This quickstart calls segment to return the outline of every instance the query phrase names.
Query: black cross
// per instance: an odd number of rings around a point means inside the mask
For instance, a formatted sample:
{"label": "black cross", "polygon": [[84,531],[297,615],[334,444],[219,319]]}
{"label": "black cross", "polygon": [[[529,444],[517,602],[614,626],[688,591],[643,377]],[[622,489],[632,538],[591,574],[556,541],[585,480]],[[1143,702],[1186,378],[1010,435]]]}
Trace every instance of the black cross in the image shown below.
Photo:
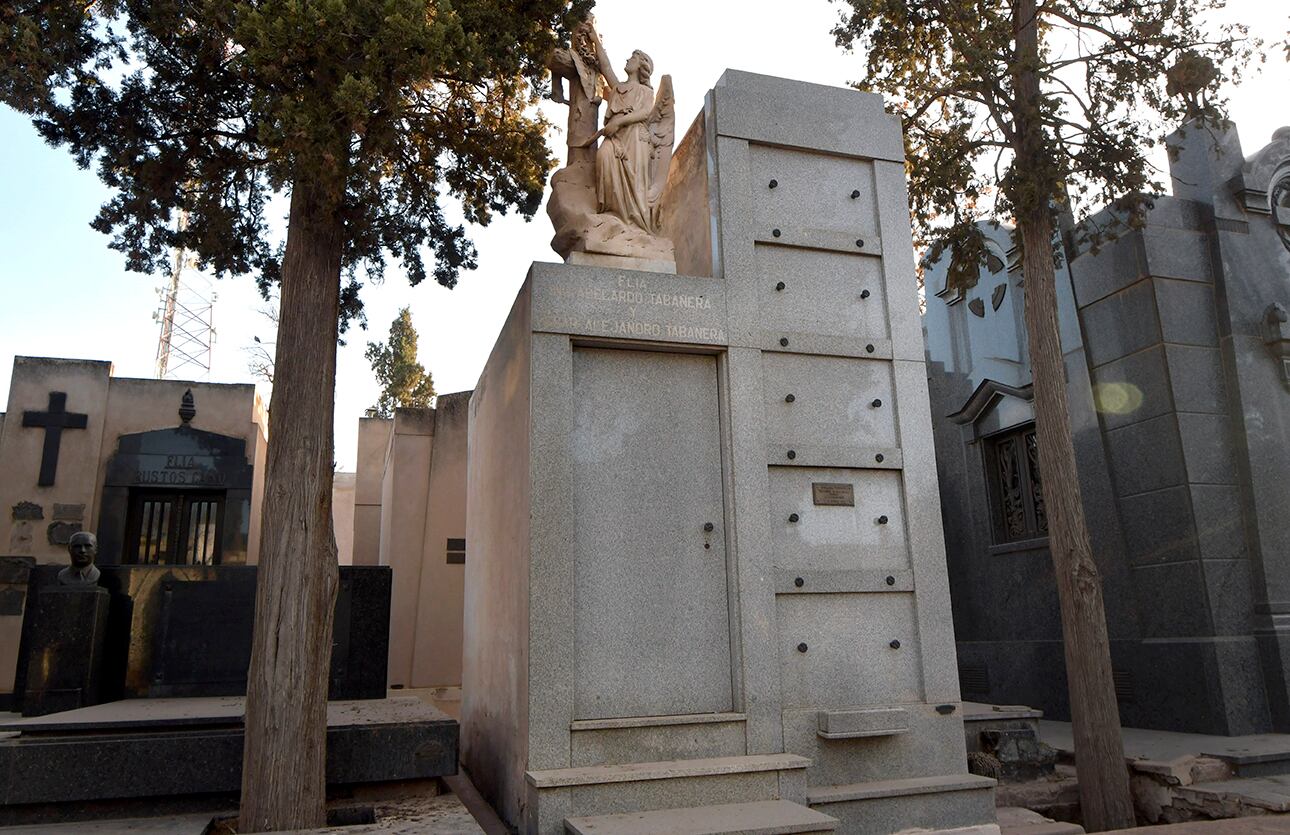
{"label": "black cross", "polygon": [[39,427],[45,430],[42,458],[37,486],[54,486],[60,447],[62,429],[86,429],[88,415],[66,412],[67,394],[60,392],[50,392],[47,412],[24,411],[22,426],[27,427]]}

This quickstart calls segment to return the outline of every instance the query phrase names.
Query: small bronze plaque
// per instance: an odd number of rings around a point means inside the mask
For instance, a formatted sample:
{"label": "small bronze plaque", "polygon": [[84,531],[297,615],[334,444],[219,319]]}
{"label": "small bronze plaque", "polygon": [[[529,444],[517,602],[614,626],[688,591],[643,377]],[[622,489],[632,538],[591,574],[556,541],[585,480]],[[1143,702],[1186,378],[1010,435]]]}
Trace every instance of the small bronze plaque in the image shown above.
{"label": "small bronze plaque", "polygon": [[818,506],[838,506],[855,507],[853,484],[847,483],[812,483],[813,503]]}

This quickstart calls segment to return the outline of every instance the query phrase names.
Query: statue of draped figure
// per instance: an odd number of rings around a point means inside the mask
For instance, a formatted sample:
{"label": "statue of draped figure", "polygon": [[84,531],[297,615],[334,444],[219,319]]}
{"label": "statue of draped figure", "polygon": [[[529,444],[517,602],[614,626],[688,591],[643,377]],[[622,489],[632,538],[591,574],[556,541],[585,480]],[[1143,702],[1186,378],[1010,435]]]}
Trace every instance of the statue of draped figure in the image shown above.
{"label": "statue of draped figure", "polygon": [[[660,234],[660,204],[670,164],[675,132],[674,100],[670,76],[662,76],[657,94],[652,86],[653,60],[641,50],[634,51],[625,64],[621,80],[614,71],[591,19],[575,28],[570,48],[555,51],[549,62],[553,76],[553,99],[569,104],[569,163],[551,179],[553,192],[547,208],[557,232],[551,246],[570,262],[576,252],[632,258],[662,264],[674,262],[672,243]],[[595,129],[599,102],[607,104],[603,127]],[[566,79],[570,90],[565,96],[563,84]]]}

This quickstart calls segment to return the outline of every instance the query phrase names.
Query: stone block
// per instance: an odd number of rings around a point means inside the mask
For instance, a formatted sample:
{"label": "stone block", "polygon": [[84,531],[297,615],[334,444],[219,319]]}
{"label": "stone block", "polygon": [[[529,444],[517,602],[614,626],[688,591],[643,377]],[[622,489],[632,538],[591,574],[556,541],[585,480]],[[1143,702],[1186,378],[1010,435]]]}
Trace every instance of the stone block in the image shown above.
{"label": "stone block", "polygon": [[782,700],[786,709],[804,707],[823,709],[848,706],[873,705],[920,701],[922,687],[916,641],[916,625],[912,594],[832,594],[828,595],[778,595],[776,602],[776,620],[778,625],[783,686]]}
{"label": "stone block", "polygon": [[717,135],[854,157],[904,162],[904,149],[900,139],[899,124],[893,115],[886,112],[881,95],[860,93],[849,89],[806,83],[743,71],[726,69],[713,90],[715,126]]}
{"label": "stone block", "polygon": [[1150,281],[1140,281],[1084,307],[1081,312],[1084,331],[1084,341],[1091,365],[1095,367],[1154,345],[1161,340],[1160,323],[1157,318],[1155,295]]}
{"label": "stone block", "polygon": [[933,705],[905,704],[866,709],[853,707],[831,712],[870,710],[902,711],[908,724],[907,732],[874,736],[830,739],[821,735],[820,715],[825,712],[808,709],[788,709],[783,712],[783,737],[785,750],[809,759],[812,764],[806,776],[811,787],[952,772],[964,767],[964,752],[954,734],[961,733],[961,714],[957,711],[947,714],[939,713]]}
{"label": "stone block", "polygon": [[1123,497],[1182,484],[1187,480],[1187,471],[1175,416],[1170,414],[1133,424],[1105,433],[1105,440],[1112,477],[1118,496]]}
{"label": "stone block", "polygon": [[[770,527],[776,547],[774,564],[784,568],[808,570],[882,568],[907,568],[911,562],[905,532],[900,473],[895,471],[806,467],[773,467],[769,469]],[[816,484],[850,486],[854,504],[816,504]]]}
{"label": "stone block", "polygon": [[1226,415],[1180,413],[1177,418],[1181,442],[1186,463],[1188,479],[1192,483],[1233,485],[1237,483],[1236,450],[1232,435],[1231,424]]}
{"label": "stone block", "polygon": [[1051,557],[1046,542],[1032,549],[1015,549],[994,553],[984,550],[964,556],[963,581],[979,592],[967,598],[956,596],[954,610],[957,637],[960,641],[1035,640],[1060,639],[1061,629]]}
{"label": "stone block", "polygon": [[1206,560],[1201,563],[1215,635],[1250,635],[1254,627],[1253,618],[1254,607],[1249,562],[1242,559],[1232,560]]}
{"label": "stone block", "polygon": [[913,783],[917,781],[892,780],[874,784],[872,790],[857,792],[842,786],[811,791],[808,795],[811,808],[839,819],[839,831],[859,835],[887,835],[894,832],[929,830],[934,831],[958,829],[970,826],[994,825],[996,817],[994,802],[994,781],[986,778],[955,778],[959,788],[949,789],[942,784],[933,791],[903,793],[902,783]]}
{"label": "stone block", "polygon": [[662,832],[678,835],[787,835],[791,833],[825,833],[835,831],[837,820],[785,800],[659,810],[654,812],[573,818],[565,820],[566,829],[573,835],[651,835]]}
{"label": "stone block", "polygon": [[1197,561],[1136,567],[1131,571],[1139,602],[1139,614],[1143,638],[1168,638],[1212,635],[1212,627],[1201,564]]}
{"label": "stone block", "polygon": [[958,643],[958,659],[964,699],[995,704],[1024,704],[1043,711],[1045,717],[1061,721],[1069,718],[1069,698],[1061,641],[1060,637],[1050,640],[1023,640],[964,642]]}
{"label": "stone block", "polygon": [[1263,671],[1256,642],[1253,638],[1243,637],[1229,640],[1216,640],[1213,645],[1214,670],[1208,672],[1221,690],[1221,712],[1223,727],[1222,734],[1234,736],[1267,733],[1272,729]]}
{"label": "stone block", "polygon": [[763,358],[767,424],[766,433],[768,442],[787,445],[800,441],[804,434],[827,439],[839,446],[867,447],[898,447],[891,364],[881,361],[859,361],[836,357],[820,357],[765,351]]}
{"label": "stone block", "polygon": [[843,157],[821,157],[814,153],[750,143],[749,159],[755,223],[760,227],[776,228],[853,230],[862,237],[877,237],[878,221],[873,165],[873,161]]}
{"label": "stone block", "polygon": [[1155,346],[1099,366],[1092,373],[1094,400],[1097,411],[1105,428],[1109,430],[1163,415],[1175,410],[1170,388],[1170,379],[1165,362],[1163,346]]}
{"label": "stone block", "polygon": [[[87,709],[99,718],[76,723],[65,716],[8,724],[4,730],[21,730],[22,736],[0,740],[0,827],[22,814],[22,804],[90,802],[140,798],[236,793],[240,787],[243,739],[239,706],[233,715],[188,718],[180,723],[147,718],[147,704],[135,708],[141,720],[111,726],[112,704]],[[332,787],[438,777],[456,773],[458,738],[457,722],[414,698],[332,703],[328,713],[326,781]]]}
{"label": "stone block", "polygon": [[1248,557],[1248,548],[1243,525],[1240,488],[1230,485],[1193,484],[1189,485],[1190,497],[1198,543],[1200,558],[1206,560],[1240,560]]}
{"label": "stone block", "polygon": [[[738,756],[746,753],[745,724],[742,714],[693,715],[691,722],[662,723],[633,726],[614,726],[588,727],[599,723],[582,722],[574,723],[571,739],[571,762],[574,767],[637,762]],[[724,715],[726,721],[710,721]],[[665,717],[678,720],[684,717]]]}
{"label": "stone block", "polygon": [[1214,298],[1214,288],[1210,285],[1193,282],[1159,278],[1152,281],[1158,311],[1161,337],[1165,342],[1215,347],[1218,339]]}
{"label": "stone block", "polygon": [[39,716],[73,709],[97,703],[103,683],[103,666],[110,594],[102,588],[82,589],[51,587],[37,592],[28,639],[25,691],[22,695],[22,712],[24,716]]}
{"label": "stone block", "polygon": [[881,258],[816,249],[805,249],[756,243],[754,253],[761,327],[767,330],[885,340],[890,336]]}
{"label": "stone block", "polygon": [[1188,485],[1177,486],[1129,496],[1119,499],[1120,515],[1129,565],[1138,566],[1194,560],[1199,558]]}
{"label": "stone block", "polygon": [[1146,271],[1141,234],[1137,232],[1130,232],[1101,247],[1097,253],[1084,252],[1073,261],[1070,268],[1076,303],[1082,308],[1121,290],[1145,276]]}
{"label": "stone block", "polygon": [[1142,237],[1147,273],[1155,278],[1166,278],[1208,283],[1212,281],[1211,256],[1208,236],[1203,232],[1151,225],[1142,230]]}
{"label": "stone block", "polygon": [[1227,409],[1227,396],[1220,352],[1214,348],[1172,344],[1166,344],[1164,348],[1168,364],[1169,380],[1176,409],[1183,412],[1225,413]]}
{"label": "stone block", "polygon": [[870,708],[866,709],[827,710],[818,712],[818,735],[826,739],[843,739],[888,736],[907,732],[909,728],[909,714],[904,708]]}
{"label": "stone block", "polygon": [[1167,195],[1161,195],[1154,198],[1154,203],[1148,211],[1147,229],[1156,230],[1163,229],[1196,232],[1203,231],[1211,218],[1207,210],[1198,201]]}

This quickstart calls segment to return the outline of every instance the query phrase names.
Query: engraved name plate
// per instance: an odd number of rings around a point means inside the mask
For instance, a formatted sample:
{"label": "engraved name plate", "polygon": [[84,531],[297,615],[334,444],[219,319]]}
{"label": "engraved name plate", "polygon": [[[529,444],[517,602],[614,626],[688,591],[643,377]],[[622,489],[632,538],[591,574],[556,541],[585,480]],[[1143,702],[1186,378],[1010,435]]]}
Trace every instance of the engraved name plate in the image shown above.
{"label": "engraved name plate", "polygon": [[838,506],[855,507],[853,484],[847,483],[812,483],[813,504],[819,506]]}

